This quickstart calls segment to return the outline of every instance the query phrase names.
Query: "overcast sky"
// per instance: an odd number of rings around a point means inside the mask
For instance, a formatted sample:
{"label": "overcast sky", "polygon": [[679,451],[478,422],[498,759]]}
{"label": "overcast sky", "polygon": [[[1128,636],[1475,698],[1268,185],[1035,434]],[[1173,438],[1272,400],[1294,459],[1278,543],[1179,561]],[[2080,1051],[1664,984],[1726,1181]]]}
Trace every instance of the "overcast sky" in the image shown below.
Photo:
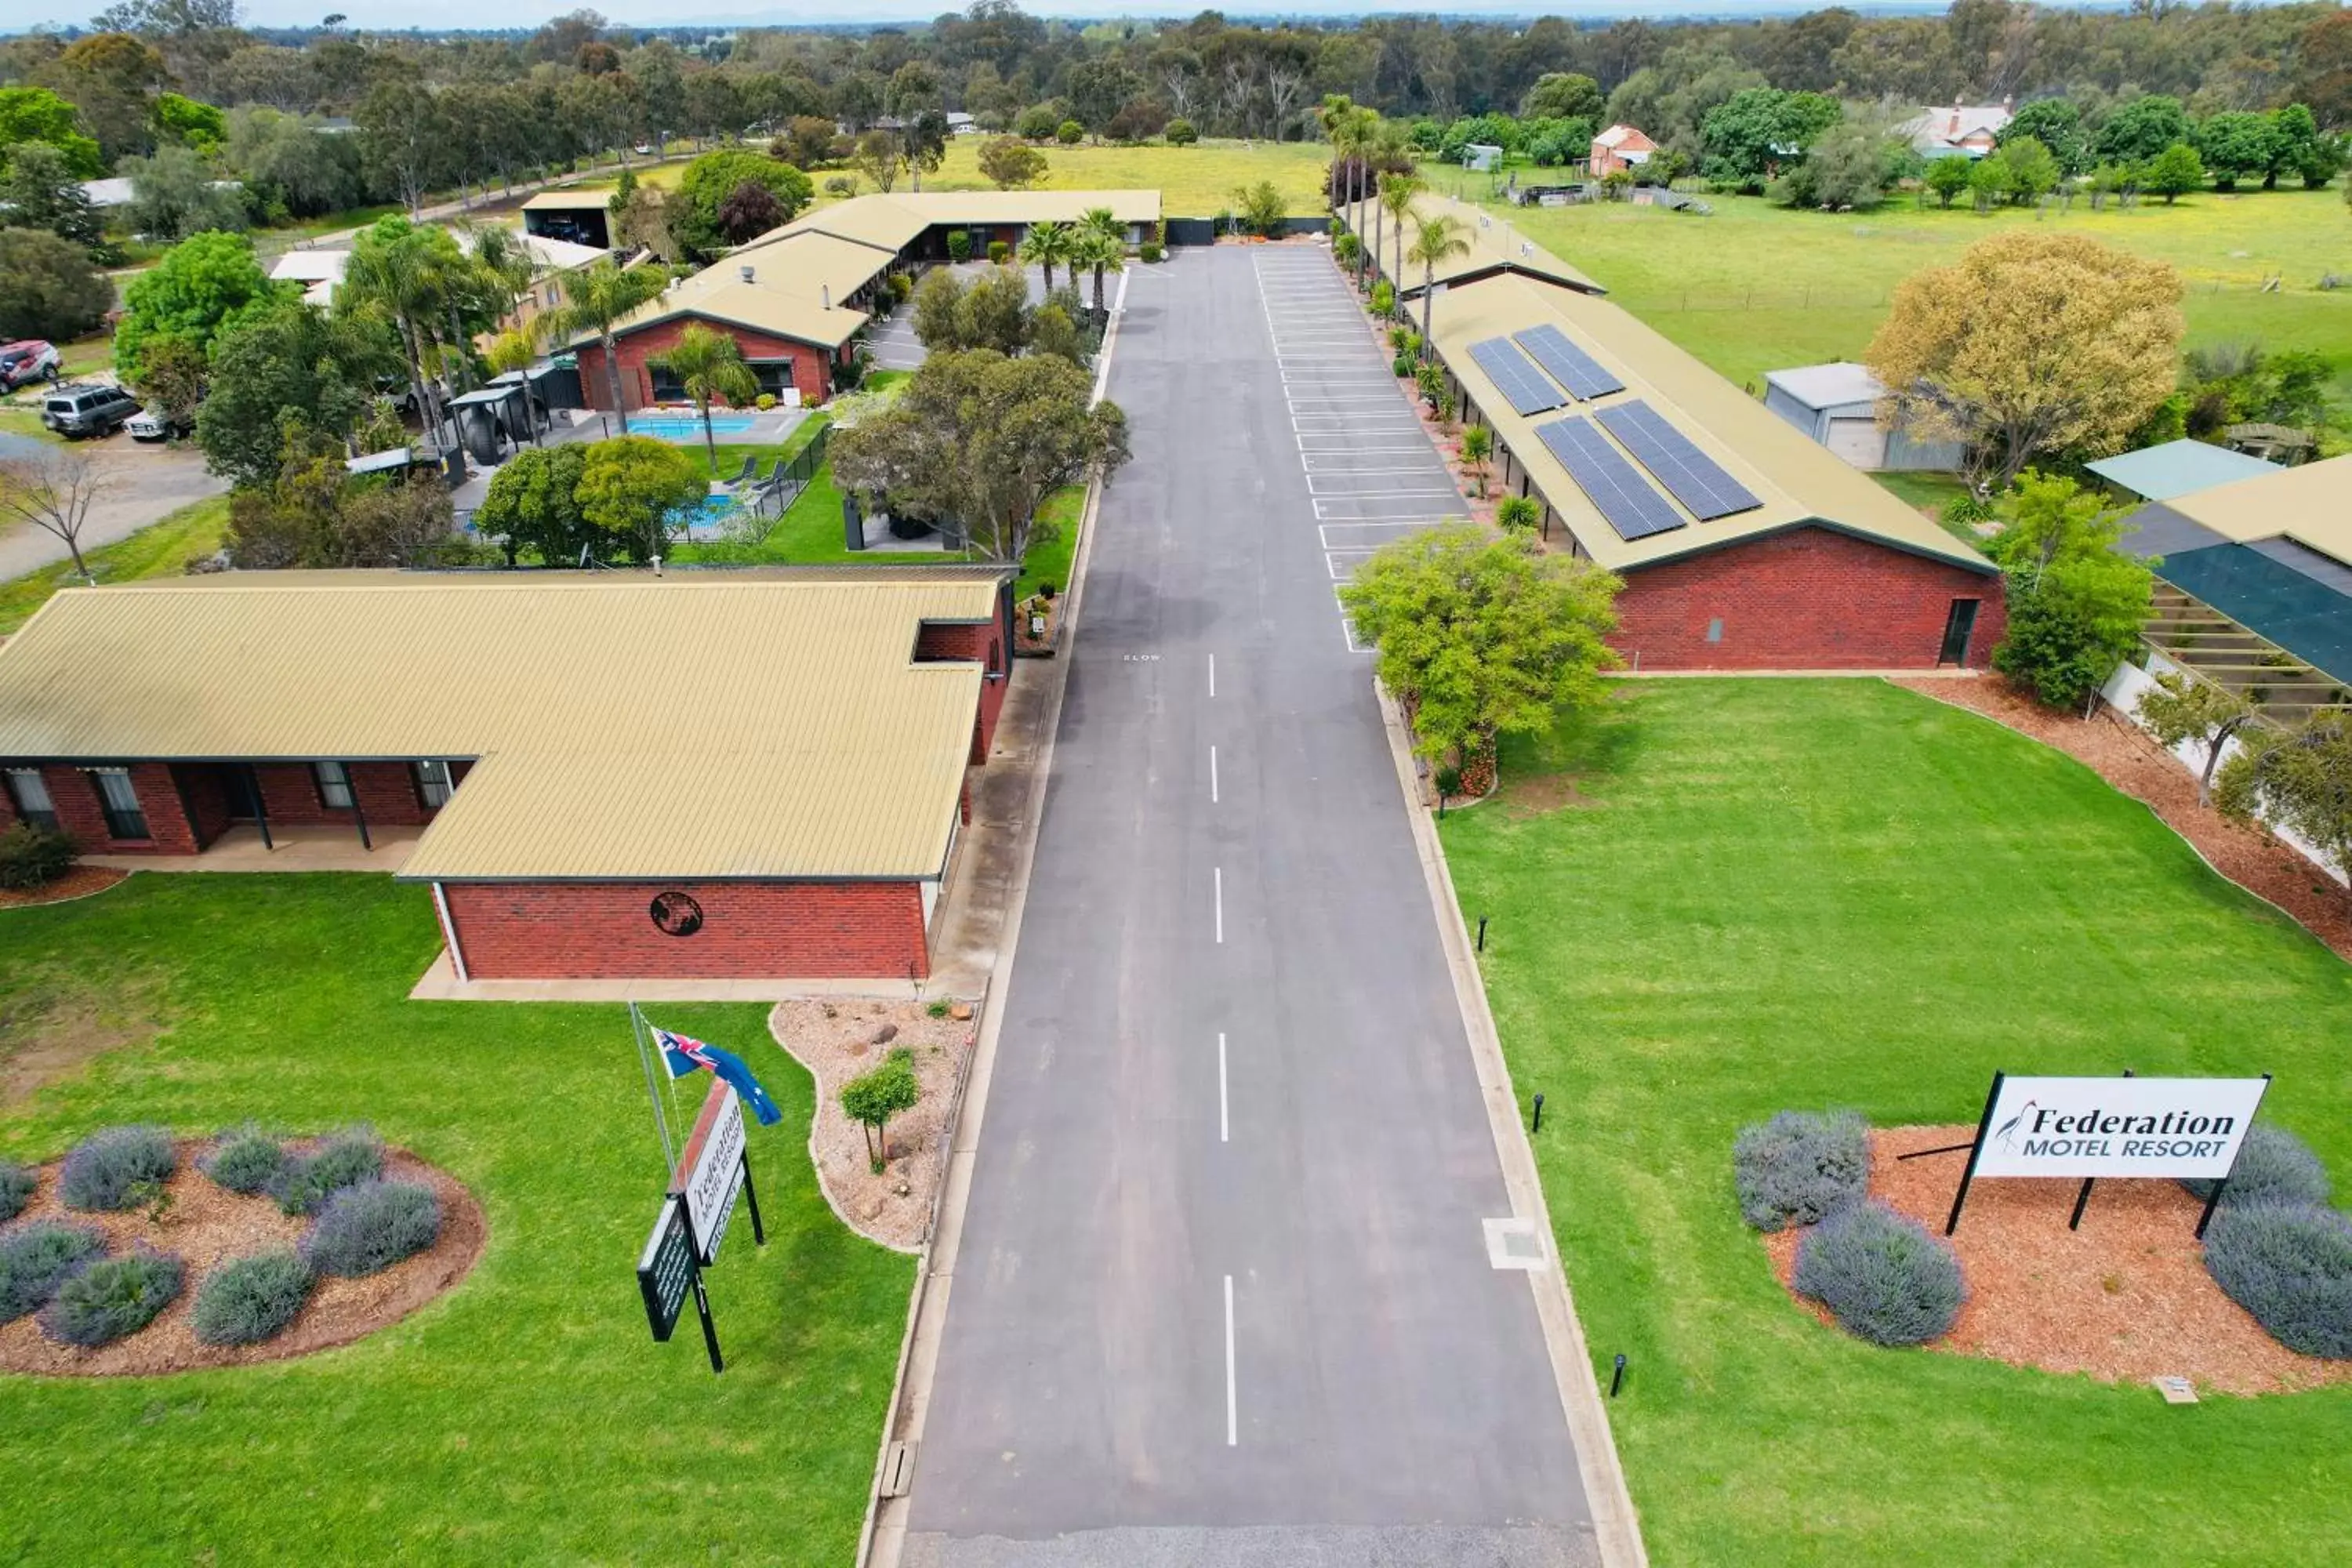
{"label": "overcast sky", "polygon": [[[244,0],[245,20],[257,26],[306,26],[340,8],[356,28],[530,26],[579,7],[577,0],[511,0],[488,8],[478,0]],[[793,23],[926,19],[961,5],[950,0],[813,0],[780,5],[770,0],[608,0],[593,7],[617,23],[649,26],[734,22],[781,26]],[[1423,5],[1367,6],[1363,0],[1289,0],[1265,6],[1265,14],[1355,16],[1372,10],[1518,16],[1547,14],[1576,16],[1773,14],[1804,9],[1793,0],[1433,0]],[[0,30],[34,26],[39,16],[57,26],[87,21],[104,0],[0,0]],[[1036,16],[1100,17],[1119,13],[1100,0],[1023,0],[1023,9]],[[1131,14],[1190,16],[1202,8],[1206,1],[1171,0],[1163,5],[1137,7]],[[1259,14],[1244,4],[1220,6],[1232,16]]]}

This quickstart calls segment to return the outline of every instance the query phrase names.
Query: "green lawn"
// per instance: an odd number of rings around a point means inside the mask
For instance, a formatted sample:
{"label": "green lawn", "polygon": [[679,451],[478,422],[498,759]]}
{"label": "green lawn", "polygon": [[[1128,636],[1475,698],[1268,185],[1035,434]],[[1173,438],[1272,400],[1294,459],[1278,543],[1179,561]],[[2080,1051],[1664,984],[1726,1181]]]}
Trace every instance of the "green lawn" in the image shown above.
{"label": "green lawn", "polygon": [[[86,553],[86,560],[100,584],[182,574],[189,563],[214,554],[221,546],[229,517],[229,499],[224,494],[187,504],[121,541]],[[0,637],[14,631],[58,589],[80,582],[68,561],[0,584]]]}
{"label": "green lawn", "polygon": [[1874,1349],[1822,1325],[1790,1303],[1736,1214],[1728,1152],[1737,1128],[1785,1107],[1857,1106],[1880,1124],[1969,1121],[1995,1069],[2277,1074],[2266,1108],[2352,1183],[2352,971],[2290,921],[2215,876],[2150,814],[2067,758],[1972,716],[1874,681],[1627,681],[1608,716],[1503,752],[1505,787],[1548,769],[1572,773],[1583,801],[1543,815],[1502,802],[1448,816],[1443,834],[1465,915],[1491,917],[1484,970],[1518,1093],[1549,1097],[1536,1157],[1594,1358],[1628,1354],[1631,1380],[1610,1413],[1654,1561],[1662,1565],[1895,1563],[1930,1554],[1967,1564],[2277,1563],[2352,1561],[2352,1388],[2168,1408],[2151,1392],[1940,1354]]}
{"label": "green lawn", "polygon": [[[1095,145],[1042,145],[1049,167],[1039,189],[1160,189],[1167,216],[1214,217],[1230,207],[1233,188],[1270,178],[1285,195],[1295,216],[1323,213],[1324,175],[1330,150],[1321,142],[1204,141],[1190,147]],[[979,137],[951,141],[943,168],[922,178],[924,190],[993,189],[978,167]],[[872,184],[847,168],[811,170],[820,205],[832,199],[822,194],[825,181],[846,174],[858,180],[859,194],[874,195]],[[638,174],[643,183],[674,185],[685,164],[674,163]],[[576,183],[582,187],[603,188],[617,184],[617,173]],[[912,182],[902,175],[893,190],[912,191]]]}
{"label": "green lawn", "polygon": [[[1948,263],[1983,236],[2022,229],[2076,231],[2176,266],[2189,289],[2184,304],[2191,343],[2252,340],[2273,349],[2314,348],[2336,361],[2339,395],[2352,400],[2352,289],[2319,290],[2322,274],[2352,275],[2352,226],[2340,189],[2190,195],[2171,208],[2154,202],[2095,214],[2080,201],[2070,213],[1919,209],[1906,198],[1874,212],[1837,215],[1784,210],[1759,197],[1706,195],[1716,211],[1708,217],[1628,205],[1495,210],[1610,289],[1619,301],[1732,380],[1759,387],[1766,370],[1861,355],[1900,280],[1923,268]],[[2263,294],[2259,287],[2273,275],[2284,279],[2279,293]]]}
{"label": "green lawn", "polygon": [[770,1242],[758,1253],[740,1215],[709,1281],[729,1369],[713,1378],[690,1319],[668,1345],[651,1343],[632,1272],[664,1178],[626,1016],[618,1006],[409,1003],[404,995],[436,949],[429,893],[378,877],[149,875],[91,900],[0,914],[0,1049],[21,1049],[56,1029],[106,1029],[127,1043],[0,1118],[0,1153],[47,1159],[100,1124],[148,1118],[198,1135],[251,1116],[299,1131],[362,1120],[465,1181],[488,1211],[489,1248],[458,1289],[396,1326],[340,1351],[289,1363],[149,1380],[0,1379],[1,1560],[15,1563],[646,1563],[668,1560],[837,1565],[853,1555],[912,1281],[912,1262],[853,1237],[819,1195],[805,1148],[812,1081],[766,1038],[761,1005],[662,1006],[654,1016],[746,1055],[787,1114],[750,1136]]}

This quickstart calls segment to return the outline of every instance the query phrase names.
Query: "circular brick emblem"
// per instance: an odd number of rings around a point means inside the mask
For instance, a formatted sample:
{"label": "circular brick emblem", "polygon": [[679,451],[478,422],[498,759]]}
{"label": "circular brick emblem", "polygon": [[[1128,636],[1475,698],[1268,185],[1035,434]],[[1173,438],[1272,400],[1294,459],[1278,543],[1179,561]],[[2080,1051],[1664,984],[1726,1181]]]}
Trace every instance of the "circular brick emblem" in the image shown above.
{"label": "circular brick emblem", "polygon": [[651,902],[649,912],[654,924],[665,933],[677,937],[691,936],[702,927],[704,916],[698,902],[692,896],[677,891],[667,891],[656,896]]}

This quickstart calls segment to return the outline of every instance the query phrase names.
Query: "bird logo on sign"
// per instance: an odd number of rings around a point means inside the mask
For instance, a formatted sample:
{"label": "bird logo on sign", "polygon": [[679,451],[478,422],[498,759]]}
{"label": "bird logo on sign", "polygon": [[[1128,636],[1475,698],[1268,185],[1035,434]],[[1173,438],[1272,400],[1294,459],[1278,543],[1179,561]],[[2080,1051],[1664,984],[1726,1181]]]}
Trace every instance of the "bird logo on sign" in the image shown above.
{"label": "bird logo on sign", "polygon": [[2004,1152],[2013,1152],[2013,1140],[2019,1129],[2038,1107],[2038,1101],[2030,1099],[2016,1114],[2005,1121],[1995,1131],[1994,1137]]}

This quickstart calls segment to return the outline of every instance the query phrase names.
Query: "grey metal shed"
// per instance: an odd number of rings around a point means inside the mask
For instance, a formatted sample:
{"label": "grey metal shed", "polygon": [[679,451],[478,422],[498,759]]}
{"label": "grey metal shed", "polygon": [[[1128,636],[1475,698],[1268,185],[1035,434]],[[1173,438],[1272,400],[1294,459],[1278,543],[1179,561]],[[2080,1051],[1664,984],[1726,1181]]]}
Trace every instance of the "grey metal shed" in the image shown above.
{"label": "grey metal shed", "polygon": [[1847,361],[1771,372],[1767,374],[1767,407],[1856,468],[1872,470],[1952,471],[1961,468],[1964,453],[1961,442],[1916,440],[1904,430],[1884,431],[1877,423],[1876,408],[1887,391],[1865,367]]}

